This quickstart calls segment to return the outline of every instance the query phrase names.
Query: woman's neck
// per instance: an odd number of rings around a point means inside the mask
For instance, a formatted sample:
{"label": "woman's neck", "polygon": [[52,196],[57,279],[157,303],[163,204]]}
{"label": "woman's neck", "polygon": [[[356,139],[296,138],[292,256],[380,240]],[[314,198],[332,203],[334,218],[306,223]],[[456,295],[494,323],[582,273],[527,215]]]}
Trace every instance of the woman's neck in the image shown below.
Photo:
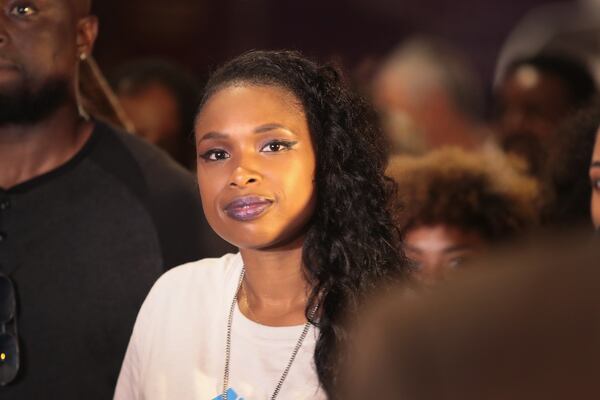
{"label": "woman's neck", "polygon": [[239,308],[245,316],[261,324],[271,326],[287,326],[300,325],[306,322],[305,310],[310,288],[306,280],[302,266],[302,246],[299,244],[290,248],[265,251],[258,250],[242,249],[241,253],[246,269],[244,280],[238,296]]}

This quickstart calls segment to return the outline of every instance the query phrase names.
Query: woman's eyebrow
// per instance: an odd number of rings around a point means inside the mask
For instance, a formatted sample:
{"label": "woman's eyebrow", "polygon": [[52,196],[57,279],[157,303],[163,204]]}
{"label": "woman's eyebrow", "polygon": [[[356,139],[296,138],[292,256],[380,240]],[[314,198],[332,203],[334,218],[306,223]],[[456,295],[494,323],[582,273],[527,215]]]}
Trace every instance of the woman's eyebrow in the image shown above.
{"label": "woman's eyebrow", "polygon": [[229,137],[228,135],[223,133],[214,131],[211,131],[206,133],[198,140],[198,144],[199,143],[205,140],[214,139],[224,139]]}
{"label": "woman's eyebrow", "polygon": [[442,251],[445,253],[457,252],[459,251],[472,250],[472,246],[471,245],[463,244],[457,244],[459,245],[454,245],[446,248]]}
{"label": "woman's eyebrow", "polygon": [[[297,134],[286,126],[276,123],[270,123],[268,124],[261,125],[254,129],[253,133],[257,134],[264,133],[272,130],[279,129],[283,130],[290,133],[295,136],[297,136]],[[197,142],[199,143],[205,140],[216,139],[225,139],[230,136],[221,132],[213,131],[209,131],[202,136]]]}
{"label": "woman's eyebrow", "polygon": [[405,249],[416,253],[418,254],[422,254],[424,252],[419,247],[413,246],[410,245],[405,243]]}
{"label": "woman's eyebrow", "polygon": [[254,133],[264,133],[272,130],[279,129],[284,130],[296,136],[297,136],[297,134],[286,126],[276,123],[269,123],[267,124],[261,125],[254,129]]}

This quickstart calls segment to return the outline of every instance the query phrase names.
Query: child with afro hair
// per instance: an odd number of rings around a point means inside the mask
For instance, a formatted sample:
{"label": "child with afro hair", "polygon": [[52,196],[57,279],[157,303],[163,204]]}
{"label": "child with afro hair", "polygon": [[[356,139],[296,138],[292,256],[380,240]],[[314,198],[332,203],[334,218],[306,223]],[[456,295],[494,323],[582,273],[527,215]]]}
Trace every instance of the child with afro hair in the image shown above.
{"label": "child with afro hair", "polygon": [[490,246],[513,239],[537,224],[540,210],[538,184],[534,179],[520,173],[517,167],[500,154],[469,152],[456,148],[444,148],[420,157],[398,157],[391,160],[387,174],[398,183],[400,206],[396,216],[402,236],[407,257],[411,260],[417,278],[426,283],[438,281],[450,271]]}

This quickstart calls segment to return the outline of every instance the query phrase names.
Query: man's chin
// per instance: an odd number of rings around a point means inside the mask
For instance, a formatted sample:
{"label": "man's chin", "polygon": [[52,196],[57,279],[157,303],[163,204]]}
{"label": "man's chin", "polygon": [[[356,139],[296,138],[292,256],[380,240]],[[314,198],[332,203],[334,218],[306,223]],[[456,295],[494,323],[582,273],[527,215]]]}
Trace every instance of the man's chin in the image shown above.
{"label": "man's chin", "polygon": [[69,86],[67,80],[60,79],[57,79],[46,82],[43,86],[36,90],[32,90],[21,81],[5,82],[0,81],[0,125],[29,124],[36,123],[43,120],[56,111],[59,107],[67,102],[69,98]]}
{"label": "man's chin", "polygon": [[24,84],[20,76],[15,75],[14,77],[4,76],[0,71],[0,96],[6,98],[15,98],[19,96],[26,91]]}
{"label": "man's chin", "polygon": [[4,68],[0,67],[0,87],[7,85],[12,86],[20,84],[22,80],[21,74],[19,70],[15,68]]}

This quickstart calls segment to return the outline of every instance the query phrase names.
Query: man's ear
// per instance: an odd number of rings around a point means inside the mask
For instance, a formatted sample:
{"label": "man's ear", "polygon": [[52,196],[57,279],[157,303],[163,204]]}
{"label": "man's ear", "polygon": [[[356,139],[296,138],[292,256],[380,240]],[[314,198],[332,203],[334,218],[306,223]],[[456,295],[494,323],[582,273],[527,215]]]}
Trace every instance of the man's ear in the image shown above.
{"label": "man's ear", "polygon": [[98,34],[98,20],[96,16],[88,15],[78,20],[76,33],[77,37],[76,41],[78,54],[80,58],[84,58],[92,53],[93,47]]}

